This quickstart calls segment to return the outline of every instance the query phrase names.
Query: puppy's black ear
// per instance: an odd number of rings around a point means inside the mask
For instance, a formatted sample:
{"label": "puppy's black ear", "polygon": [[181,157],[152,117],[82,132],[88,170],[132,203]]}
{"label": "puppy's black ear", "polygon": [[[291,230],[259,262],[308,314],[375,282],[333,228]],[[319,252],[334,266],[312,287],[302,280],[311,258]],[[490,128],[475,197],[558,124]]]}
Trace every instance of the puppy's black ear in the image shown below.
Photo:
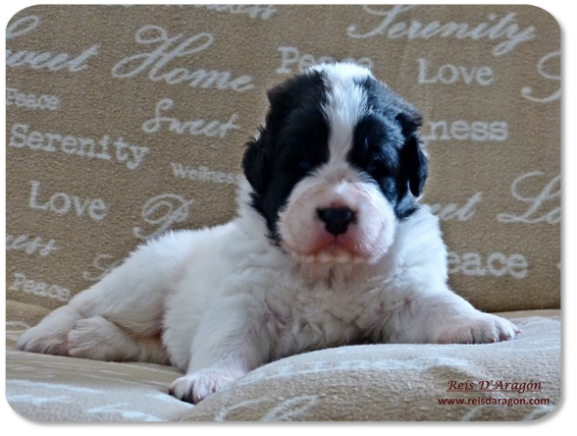
{"label": "puppy's black ear", "polygon": [[419,197],[422,192],[428,173],[427,157],[422,148],[417,132],[422,122],[421,116],[416,110],[409,106],[397,116],[397,120],[400,124],[405,138],[405,142],[401,152],[402,166],[409,184],[409,188],[411,192],[415,197]]}
{"label": "puppy's black ear", "polygon": [[261,128],[259,134],[256,138],[252,139],[246,144],[247,148],[244,154],[242,165],[245,176],[256,193],[260,195],[264,194],[268,181],[268,167],[267,162],[265,140],[266,142],[266,132]]}

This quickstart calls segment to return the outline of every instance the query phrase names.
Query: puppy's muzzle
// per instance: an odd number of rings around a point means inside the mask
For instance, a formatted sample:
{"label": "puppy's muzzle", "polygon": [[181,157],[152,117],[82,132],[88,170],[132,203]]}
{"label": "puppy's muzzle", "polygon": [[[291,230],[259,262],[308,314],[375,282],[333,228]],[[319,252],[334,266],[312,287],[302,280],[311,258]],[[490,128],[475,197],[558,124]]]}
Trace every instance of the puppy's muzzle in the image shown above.
{"label": "puppy's muzzle", "polygon": [[354,222],[355,218],[355,212],[347,207],[339,207],[337,208],[327,208],[317,209],[318,216],[325,224],[325,228],[327,232],[335,236],[346,233],[347,230],[350,224]]}

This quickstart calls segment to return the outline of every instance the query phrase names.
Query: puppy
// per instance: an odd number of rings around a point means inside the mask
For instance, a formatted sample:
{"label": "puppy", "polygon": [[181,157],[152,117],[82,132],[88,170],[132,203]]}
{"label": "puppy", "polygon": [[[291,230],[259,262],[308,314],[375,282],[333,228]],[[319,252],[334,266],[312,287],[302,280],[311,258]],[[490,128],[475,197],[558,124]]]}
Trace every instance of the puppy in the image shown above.
{"label": "puppy", "polygon": [[248,143],[242,164],[246,180],[239,189],[238,217],[228,224],[206,229],[170,232],[137,248],[121,266],[23,334],[18,343],[21,350],[111,361],[141,361],[170,364],[187,373],[172,383],[168,391],[179,399],[196,403],[262,364],[301,352],[362,342],[391,343],[489,343],[515,338],[520,331],[506,319],[478,311],[447,286],[447,259],[437,217],[418,202],[427,176],[427,159],[416,134],[422,118],[414,108],[373,77],[370,71],[353,64],[322,64],[268,91],[270,108],[258,135]]}

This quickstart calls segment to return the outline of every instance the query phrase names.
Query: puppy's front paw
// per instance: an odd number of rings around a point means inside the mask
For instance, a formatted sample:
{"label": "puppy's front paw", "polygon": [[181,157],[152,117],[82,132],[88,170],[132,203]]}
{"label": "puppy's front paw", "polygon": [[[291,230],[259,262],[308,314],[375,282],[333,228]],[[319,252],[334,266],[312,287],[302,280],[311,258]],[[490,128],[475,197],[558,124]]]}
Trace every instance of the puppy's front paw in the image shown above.
{"label": "puppy's front paw", "polygon": [[454,343],[477,344],[491,343],[515,339],[519,333],[521,333],[520,329],[508,320],[494,315],[480,312],[476,312],[470,315],[466,315],[456,320],[451,320],[445,325],[439,327],[431,342],[435,343],[446,344]]}
{"label": "puppy's front paw", "polygon": [[245,374],[240,371],[212,368],[207,368],[191,373],[187,374],[175,380],[168,389],[169,393],[178,399],[196,404],[208,396],[214,393],[243,375]]}

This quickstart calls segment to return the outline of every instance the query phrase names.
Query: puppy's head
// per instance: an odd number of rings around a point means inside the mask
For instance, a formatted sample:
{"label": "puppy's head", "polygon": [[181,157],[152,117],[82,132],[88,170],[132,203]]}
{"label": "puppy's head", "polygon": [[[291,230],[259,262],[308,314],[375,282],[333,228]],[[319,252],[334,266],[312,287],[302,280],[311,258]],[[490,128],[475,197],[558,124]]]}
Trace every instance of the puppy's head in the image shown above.
{"label": "puppy's head", "polygon": [[300,262],[328,265],[377,262],[392,244],[397,223],[414,212],[427,175],[427,162],[416,133],[421,121],[420,115],[414,108],[375,79],[369,70],[350,64],[323,64],[291,79],[269,91],[270,108],[264,125],[255,139],[249,142],[243,161],[244,173],[252,188],[252,205],[265,219],[271,238]]}

